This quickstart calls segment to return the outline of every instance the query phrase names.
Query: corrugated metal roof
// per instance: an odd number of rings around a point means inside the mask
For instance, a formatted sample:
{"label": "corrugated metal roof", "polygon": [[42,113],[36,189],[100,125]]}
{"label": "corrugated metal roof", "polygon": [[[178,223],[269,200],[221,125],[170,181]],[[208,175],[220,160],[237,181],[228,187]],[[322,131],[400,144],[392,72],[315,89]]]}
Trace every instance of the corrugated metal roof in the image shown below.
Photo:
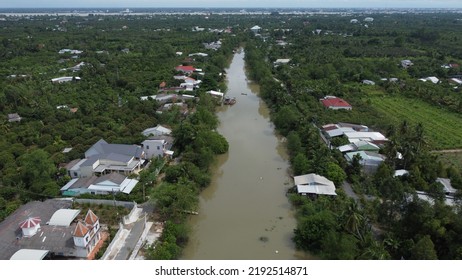
{"label": "corrugated metal roof", "polygon": [[10,260],[42,260],[49,252],[49,250],[44,250],[26,249],[20,249],[15,253],[11,256]]}
{"label": "corrugated metal roof", "polygon": [[48,223],[48,225],[63,226],[69,227],[73,220],[77,217],[81,210],[69,209],[59,209],[53,214]]}

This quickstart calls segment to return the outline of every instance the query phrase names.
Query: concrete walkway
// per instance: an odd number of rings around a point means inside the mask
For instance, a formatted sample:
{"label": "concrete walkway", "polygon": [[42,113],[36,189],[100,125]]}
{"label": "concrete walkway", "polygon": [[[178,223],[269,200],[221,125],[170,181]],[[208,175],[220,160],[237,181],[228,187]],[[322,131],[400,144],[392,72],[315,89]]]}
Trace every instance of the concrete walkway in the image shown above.
{"label": "concrete walkway", "polygon": [[358,196],[353,190],[350,184],[346,181],[344,181],[341,187],[345,192],[347,196],[352,198],[357,202],[359,201],[359,197]]}

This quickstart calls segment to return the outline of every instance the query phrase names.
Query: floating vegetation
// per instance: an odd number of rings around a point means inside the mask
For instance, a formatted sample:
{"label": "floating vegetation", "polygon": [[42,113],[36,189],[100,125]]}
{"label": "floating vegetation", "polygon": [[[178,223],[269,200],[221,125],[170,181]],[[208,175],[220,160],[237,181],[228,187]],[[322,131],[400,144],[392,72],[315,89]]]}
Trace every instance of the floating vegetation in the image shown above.
{"label": "floating vegetation", "polygon": [[264,243],[268,242],[269,238],[265,236],[261,236],[260,238],[259,236],[259,240],[262,242],[266,242]]}

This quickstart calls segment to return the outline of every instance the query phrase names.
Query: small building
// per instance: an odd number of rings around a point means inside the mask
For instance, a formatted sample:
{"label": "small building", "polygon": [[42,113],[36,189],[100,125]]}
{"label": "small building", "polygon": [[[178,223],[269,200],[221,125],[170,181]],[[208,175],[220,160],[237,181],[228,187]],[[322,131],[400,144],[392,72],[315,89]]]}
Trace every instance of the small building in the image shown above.
{"label": "small building", "polygon": [[325,107],[329,109],[338,110],[342,109],[345,110],[352,110],[352,106],[349,103],[342,99],[334,96],[325,96],[324,98],[320,99],[320,100],[324,106]]}
{"label": "small building", "polygon": [[66,77],[60,77],[51,79],[51,82],[54,83],[63,83],[75,81],[79,81],[82,79],[79,77],[72,77],[68,76]]}
{"label": "small building", "polygon": [[207,91],[207,93],[214,97],[216,97],[220,99],[220,101],[223,99],[224,93],[218,91],[210,90],[211,91]]}
{"label": "small building", "polygon": [[351,19],[350,22],[351,23],[355,24],[359,22],[359,20],[357,19]]}
{"label": "small building", "polygon": [[161,125],[157,125],[156,127],[148,128],[143,131],[142,134],[147,137],[152,136],[170,135],[172,132],[172,130]]}
{"label": "small building", "polygon": [[348,131],[350,132],[345,132],[344,134],[348,139],[350,143],[353,143],[359,141],[367,141],[374,144],[379,145],[379,146],[387,142],[388,140],[383,134],[379,132],[369,131],[365,132],[355,131]]}
{"label": "small building", "polygon": [[83,51],[72,49],[62,49],[57,53],[62,54],[79,54],[83,53]]}
{"label": "small building", "polygon": [[197,53],[192,53],[188,55],[189,57],[198,56],[202,57],[206,57],[209,55],[206,53],[199,52]]}
{"label": "small building", "polygon": [[173,151],[171,151],[171,148],[173,144],[173,138],[169,136],[165,135],[159,135],[161,136],[156,136],[150,137],[141,143],[147,159],[166,157],[170,157],[173,156]]}
{"label": "small building", "polygon": [[130,194],[133,189],[135,188],[139,181],[135,179],[131,179],[125,176],[118,173],[111,173],[100,176],[92,176],[88,178],[74,178],[70,180],[67,184],[60,189],[62,195],[67,196],[78,196],[82,194],[110,194],[117,193],[121,192],[126,194]]}
{"label": "small building", "polygon": [[338,147],[338,150],[343,153],[347,152],[358,151],[367,151],[379,153],[380,147],[368,141],[360,140],[355,142],[349,144]]}
{"label": "small building", "polygon": [[18,113],[11,113],[13,114],[8,114],[8,122],[20,122],[22,118],[23,117],[20,117]]}
{"label": "small building", "polygon": [[291,60],[292,59],[277,59],[274,63],[274,65],[288,64]]}
{"label": "small building", "polygon": [[19,224],[20,229],[21,228],[23,236],[28,237],[35,235],[40,228],[41,219],[38,217],[29,217],[24,221]]}
{"label": "small building", "polygon": [[373,22],[374,20],[374,18],[370,17],[366,17],[364,20],[364,22]]}
{"label": "small building", "polygon": [[298,194],[303,195],[325,195],[336,196],[335,187],[334,183],[326,178],[317,174],[311,173],[294,177],[294,182],[297,189]]}
{"label": "small building", "polygon": [[195,70],[196,72],[196,68],[195,68],[192,66],[187,66],[181,65],[174,68],[176,69],[174,70],[179,71],[183,73],[190,74],[194,72]]}
{"label": "small building", "polygon": [[401,60],[401,66],[406,69],[409,68],[409,67],[414,65],[411,60]]}
{"label": "small building", "polygon": [[398,169],[400,170],[395,170],[393,177],[399,177],[404,176],[409,174],[409,171],[404,169]]}
{"label": "small building", "polygon": [[368,85],[375,85],[375,82],[371,80],[362,80],[362,83]]}
{"label": "small building", "polygon": [[253,33],[257,34],[260,33],[260,32],[262,28],[260,26],[256,25],[254,26],[250,29]]}
{"label": "small building", "polygon": [[435,84],[439,83],[439,79],[437,77],[433,76],[428,76],[430,77],[427,77],[419,79],[419,80],[424,82],[429,81]]}

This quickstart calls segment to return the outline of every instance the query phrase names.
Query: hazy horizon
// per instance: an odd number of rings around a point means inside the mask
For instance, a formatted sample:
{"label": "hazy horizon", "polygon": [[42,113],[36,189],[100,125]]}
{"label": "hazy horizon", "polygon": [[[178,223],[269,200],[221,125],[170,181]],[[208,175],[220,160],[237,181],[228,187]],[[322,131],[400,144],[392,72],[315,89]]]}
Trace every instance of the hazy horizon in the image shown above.
{"label": "hazy horizon", "polygon": [[193,4],[187,0],[123,0],[81,0],[77,2],[68,0],[43,0],[39,1],[27,0],[16,0],[9,3],[0,2],[0,8],[462,8],[462,0],[390,0],[386,1],[382,0],[326,0],[322,1],[314,0],[249,0],[196,0]]}

